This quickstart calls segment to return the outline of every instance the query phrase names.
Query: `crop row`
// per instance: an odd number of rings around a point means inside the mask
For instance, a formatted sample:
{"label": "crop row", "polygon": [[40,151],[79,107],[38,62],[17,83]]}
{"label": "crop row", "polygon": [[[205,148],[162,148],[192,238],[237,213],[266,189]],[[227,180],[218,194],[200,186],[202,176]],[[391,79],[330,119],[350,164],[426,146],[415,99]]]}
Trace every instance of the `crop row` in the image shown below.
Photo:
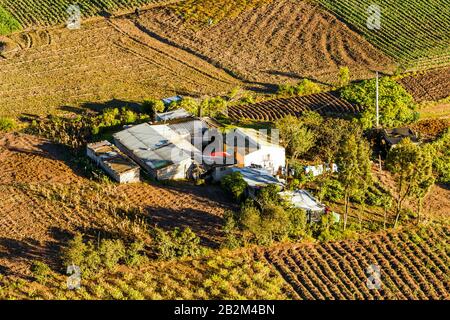
{"label": "crop row", "polygon": [[304,111],[314,111],[321,114],[332,115],[354,114],[360,112],[361,109],[345,101],[340,99],[333,93],[321,93],[306,96],[289,98],[276,99],[265,101],[260,103],[241,106],[234,106],[230,107],[229,112],[230,117],[234,119],[247,119],[265,121],[274,121],[288,115],[300,116]]}
{"label": "crop row", "polygon": [[[434,230],[421,228],[421,229],[378,235],[372,238],[356,241],[346,241],[314,245],[268,249],[264,258],[271,263],[301,299],[448,299],[450,291],[449,258],[446,249],[448,245],[448,230],[441,228]],[[367,283],[369,276],[374,274],[370,270],[370,266],[380,266],[380,287],[376,289],[369,287]]]}

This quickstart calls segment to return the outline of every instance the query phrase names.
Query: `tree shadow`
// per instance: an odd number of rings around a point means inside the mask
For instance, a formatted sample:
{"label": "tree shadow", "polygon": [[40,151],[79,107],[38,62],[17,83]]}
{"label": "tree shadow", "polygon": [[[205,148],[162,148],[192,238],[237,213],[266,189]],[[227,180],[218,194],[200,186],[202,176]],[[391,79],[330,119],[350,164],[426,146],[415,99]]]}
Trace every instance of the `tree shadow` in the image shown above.
{"label": "tree shadow", "polygon": [[114,99],[104,102],[87,102],[78,107],[74,106],[62,106],[57,109],[59,110],[69,112],[77,114],[84,114],[90,111],[97,113],[101,112],[109,108],[119,108],[126,107],[134,111],[138,112],[141,108],[141,104],[134,101],[129,101],[118,99]]}

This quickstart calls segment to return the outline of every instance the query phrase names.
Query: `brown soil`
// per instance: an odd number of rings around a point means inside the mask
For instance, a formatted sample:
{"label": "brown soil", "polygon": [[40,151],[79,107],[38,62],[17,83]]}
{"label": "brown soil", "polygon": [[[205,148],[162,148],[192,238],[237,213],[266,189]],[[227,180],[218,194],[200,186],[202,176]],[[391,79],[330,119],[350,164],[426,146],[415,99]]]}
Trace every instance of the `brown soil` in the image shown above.
{"label": "brown soil", "polygon": [[417,102],[430,101],[437,101],[446,98],[450,95],[450,67],[432,70],[408,77],[404,78],[399,82],[411,93]]}
{"label": "brown soil", "polygon": [[19,134],[5,134],[0,136],[0,221],[0,272],[22,275],[27,274],[29,266],[33,260],[43,260],[53,265],[58,262],[59,250],[76,230],[91,236],[119,237],[125,239],[138,237],[148,241],[148,234],[143,227],[142,221],[165,228],[182,227],[189,227],[201,237],[204,244],[215,247],[219,245],[222,238],[221,228],[223,211],[233,207],[224,197],[220,189],[213,187],[197,187],[183,184],[169,185],[160,185],[152,183],[144,183],[125,185],[95,183],[81,176],[63,160],[54,155],[64,152],[58,146],[32,136]]}
{"label": "brown soil", "polygon": [[213,63],[231,71],[243,79],[253,82],[278,83],[308,77],[322,81],[335,83],[339,66],[349,66],[353,77],[357,79],[371,76],[370,70],[387,70],[391,64],[390,60],[361,37],[319,6],[306,1],[278,0],[254,9],[245,11],[235,18],[224,19],[216,25],[205,27],[197,31],[194,30],[171,11],[165,8],[154,9],[146,12],[136,25],[149,34],[155,33],[163,37],[169,42],[197,53]]}
{"label": "brown soil", "polygon": [[119,18],[109,20],[101,19],[84,24],[81,30],[51,29],[44,31],[33,31],[15,34],[7,38],[21,49],[3,54],[7,59],[0,58],[0,116],[26,113],[43,115],[71,111],[79,111],[79,107],[101,107],[104,102],[116,101],[119,106],[131,105],[150,97],[162,97],[177,94],[197,96],[207,94],[216,95],[228,92],[241,83],[219,69],[193,55],[145,35],[146,41],[141,41],[141,35],[129,33],[128,20]]}

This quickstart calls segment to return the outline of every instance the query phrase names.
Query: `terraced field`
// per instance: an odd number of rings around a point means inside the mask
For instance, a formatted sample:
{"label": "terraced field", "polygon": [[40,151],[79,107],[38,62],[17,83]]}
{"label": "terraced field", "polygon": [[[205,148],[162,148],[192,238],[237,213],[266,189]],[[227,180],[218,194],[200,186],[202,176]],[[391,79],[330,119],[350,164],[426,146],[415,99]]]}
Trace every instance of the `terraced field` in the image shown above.
{"label": "terraced field", "polygon": [[[172,2],[167,0],[129,0],[125,1],[109,0],[104,1],[100,0],[80,0],[75,2],[70,0],[0,0],[0,7],[4,9],[18,21],[21,27],[25,28],[43,26],[49,26],[61,23],[65,23],[71,14],[67,11],[70,6],[76,3],[79,6],[82,19],[98,15],[104,12],[114,13],[120,10],[134,10],[134,8],[146,5],[153,5]],[[2,22],[0,18],[0,31]],[[18,26],[15,30],[20,29]]]}
{"label": "terraced field", "polygon": [[274,121],[290,114],[291,115],[298,116],[306,111],[314,111],[324,115],[336,115],[341,116],[347,114],[356,114],[362,110],[358,107],[351,104],[341,99],[334,93],[321,93],[306,96],[289,98],[275,99],[265,101],[260,103],[244,105],[245,106],[234,106],[229,108],[229,116],[235,120],[247,119],[261,121]]}
{"label": "terraced field", "polygon": [[[358,241],[353,240],[316,244],[289,244],[270,248],[244,249],[233,251],[222,251],[203,258],[164,262],[151,262],[140,268],[122,268],[115,272],[84,280],[82,288],[72,291],[65,289],[66,277],[56,274],[44,285],[27,281],[18,282],[9,278],[0,279],[0,298],[39,299],[254,299],[304,299],[308,300],[321,299],[369,300],[398,299],[450,299],[450,277],[448,247],[449,228],[430,224],[430,226],[374,235]],[[380,267],[379,290],[369,288],[367,282],[372,273],[366,271],[372,265]]]}
{"label": "terraced field", "polygon": [[[430,228],[397,233],[394,232],[371,237],[354,242],[350,241],[327,243],[321,245],[299,246],[287,246],[269,250],[264,253],[264,258],[279,271],[282,276],[291,286],[296,293],[296,298],[303,299],[399,299],[450,299],[450,259],[448,249],[450,232],[448,228]],[[367,279],[372,273],[367,270],[372,265],[379,266],[381,271],[381,290],[371,290],[367,285]]]}
{"label": "terraced field", "polygon": [[[240,13],[219,18],[219,22],[192,28],[192,24],[184,19],[179,5],[149,10],[136,22],[137,27],[149,34],[157,34],[167,42],[194,53],[215,65],[220,66],[239,78],[248,82],[249,87],[262,84],[269,85],[295,81],[303,77],[309,77],[329,83],[336,83],[339,66],[349,66],[354,80],[373,76],[372,70],[389,71],[392,64],[391,60],[364,39],[318,5],[308,1],[286,0],[276,0],[264,5],[260,5],[252,9],[244,10]],[[228,1],[219,0],[228,9]]]}
{"label": "terraced field", "polygon": [[438,69],[427,71],[401,79],[400,82],[413,96],[417,102],[430,101],[437,101],[446,98],[450,96],[450,67]]}
{"label": "terraced field", "polygon": [[382,0],[375,2],[381,10],[381,29],[375,30],[368,28],[367,23],[369,16],[369,6],[376,4],[370,0],[350,0],[346,1],[334,0],[315,0],[355,29],[373,44],[407,69],[425,69],[442,65],[448,65],[450,61],[450,8],[447,0]]}
{"label": "terraced field", "polygon": [[113,100],[120,106],[141,101],[146,98],[177,94],[183,94],[196,96],[207,94],[215,95],[228,92],[240,82],[221,70],[193,55],[166,44],[134,28],[133,33],[129,33],[131,21],[127,19],[100,20],[85,25],[79,30],[60,29],[45,31],[37,31],[15,34],[6,38],[7,49],[0,58],[0,116],[27,113],[42,115],[76,109],[81,106],[101,103]]}

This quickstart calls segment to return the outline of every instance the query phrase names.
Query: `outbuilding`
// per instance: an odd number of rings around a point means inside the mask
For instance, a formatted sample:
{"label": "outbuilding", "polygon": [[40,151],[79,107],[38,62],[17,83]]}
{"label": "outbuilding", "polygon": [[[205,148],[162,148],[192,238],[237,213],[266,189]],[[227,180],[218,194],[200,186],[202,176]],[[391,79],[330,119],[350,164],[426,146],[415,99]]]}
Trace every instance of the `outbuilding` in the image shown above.
{"label": "outbuilding", "polygon": [[194,160],[201,151],[196,148],[182,136],[166,125],[152,125],[145,123],[124,130],[113,135],[116,144],[120,149],[137,163],[154,178],[158,180],[175,180],[188,178],[188,173],[194,164]]}
{"label": "outbuilding", "polygon": [[87,156],[90,158],[105,171],[116,181],[120,183],[132,183],[140,181],[140,167],[124,154],[116,147],[107,141],[100,141],[102,142],[92,143],[87,145]]}

